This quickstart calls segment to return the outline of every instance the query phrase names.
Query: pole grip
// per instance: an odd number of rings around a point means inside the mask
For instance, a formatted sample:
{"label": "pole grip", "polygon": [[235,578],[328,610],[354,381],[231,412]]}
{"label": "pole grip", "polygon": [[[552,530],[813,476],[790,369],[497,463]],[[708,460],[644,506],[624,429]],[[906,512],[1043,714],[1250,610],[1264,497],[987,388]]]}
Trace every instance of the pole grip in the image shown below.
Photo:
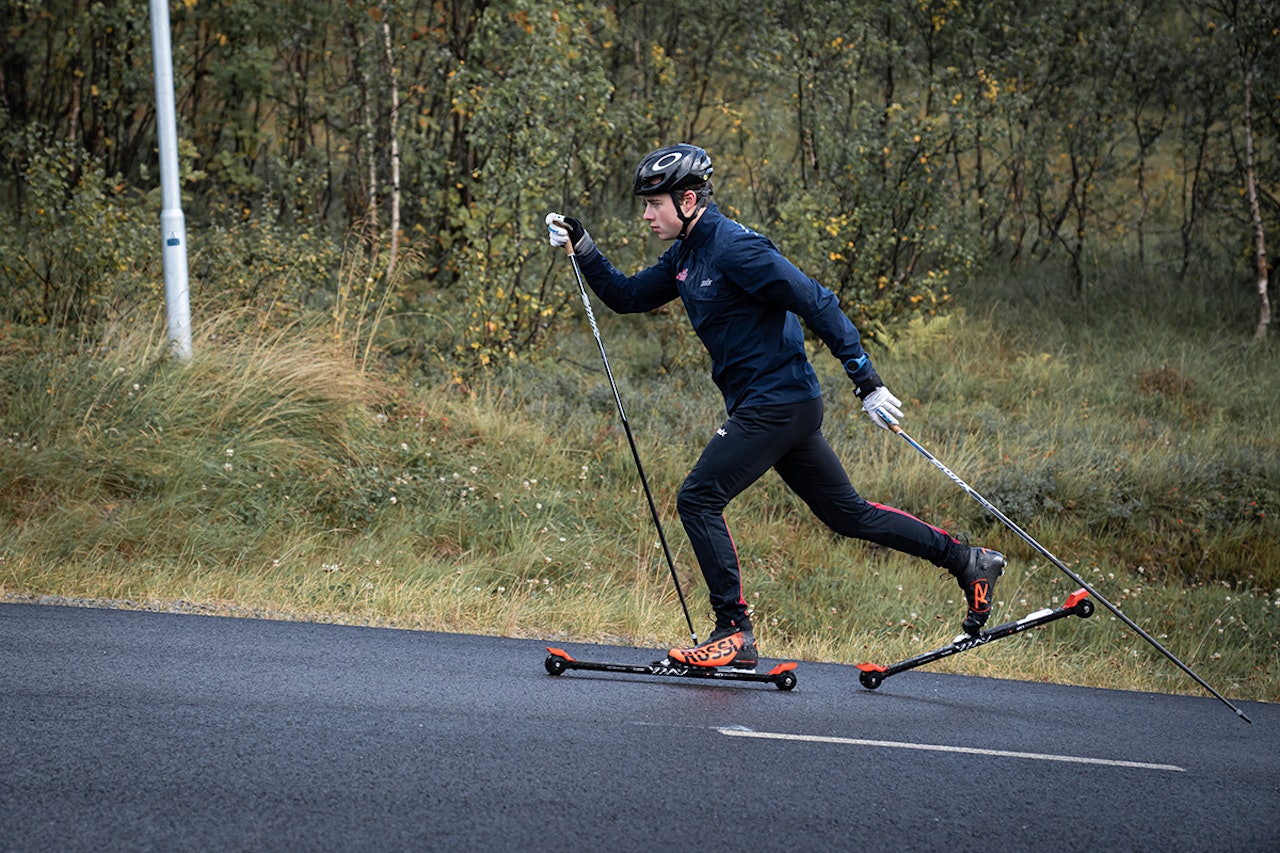
{"label": "pole grip", "polygon": [[885,410],[881,408],[876,408],[876,414],[886,425],[888,429],[896,435],[904,435],[903,431],[895,419],[889,416]]}

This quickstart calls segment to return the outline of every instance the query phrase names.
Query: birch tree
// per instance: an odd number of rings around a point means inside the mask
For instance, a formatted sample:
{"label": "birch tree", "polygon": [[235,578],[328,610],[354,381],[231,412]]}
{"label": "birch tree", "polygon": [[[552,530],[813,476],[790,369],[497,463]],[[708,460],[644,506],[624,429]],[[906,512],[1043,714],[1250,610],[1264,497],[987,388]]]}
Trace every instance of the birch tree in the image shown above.
{"label": "birch tree", "polygon": [[[1267,337],[1272,317],[1268,252],[1266,246],[1266,219],[1259,173],[1264,168],[1273,175],[1277,172],[1276,159],[1277,110],[1273,102],[1269,116],[1272,134],[1266,147],[1268,162],[1264,164],[1259,160],[1263,150],[1258,144],[1260,126],[1256,119],[1257,106],[1280,97],[1272,71],[1280,57],[1280,7],[1272,0],[1209,0],[1189,5],[1189,9],[1199,22],[1207,45],[1217,45],[1236,83],[1227,90],[1239,98],[1239,119],[1231,123],[1231,145],[1237,162],[1236,179],[1247,208],[1246,218],[1249,236],[1258,316],[1253,338],[1260,341]],[[1277,199],[1270,198],[1273,219]],[[1267,94],[1262,98],[1257,97],[1260,89]]]}

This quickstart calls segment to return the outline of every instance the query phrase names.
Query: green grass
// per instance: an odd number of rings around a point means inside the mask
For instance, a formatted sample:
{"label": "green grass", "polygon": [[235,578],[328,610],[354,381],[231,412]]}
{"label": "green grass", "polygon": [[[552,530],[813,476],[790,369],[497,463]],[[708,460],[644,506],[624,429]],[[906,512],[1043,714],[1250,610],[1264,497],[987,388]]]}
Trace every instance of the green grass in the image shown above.
{"label": "green grass", "polygon": [[[68,353],[7,330],[0,353],[0,526],[0,597],[13,601],[56,597],[147,607],[658,647],[683,642],[688,635],[589,329],[572,323],[546,358],[493,373],[463,391],[443,377],[379,374],[353,362],[323,329],[262,332],[251,317],[230,314],[200,327],[189,366],[168,361],[159,328],[121,330],[112,343]],[[1150,278],[1079,307],[1052,281],[987,282],[950,315],[904,327],[873,358],[906,407],[906,427],[915,438],[1229,697],[1280,701],[1280,423],[1280,353],[1248,341],[1250,326],[1195,292]],[[771,474],[743,495],[729,511],[765,656],[848,662],[896,660],[942,643],[956,634],[963,608],[955,583],[929,564],[828,533]],[[722,415],[717,395],[675,316],[605,316],[601,329],[699,633],[709,626],[704,589],[674,511],[675,490]],[[826,432],[862,492],[1011,556],[992,620],[1013,618],[1066,598],[1072,583],[901,440],[869,427],[832,358],[814,353],[828,394]],[[934,665],[938,670],[1159,692],[1199,693],[1199,688],[1104,609],[1088,620],[1073,619]]]}

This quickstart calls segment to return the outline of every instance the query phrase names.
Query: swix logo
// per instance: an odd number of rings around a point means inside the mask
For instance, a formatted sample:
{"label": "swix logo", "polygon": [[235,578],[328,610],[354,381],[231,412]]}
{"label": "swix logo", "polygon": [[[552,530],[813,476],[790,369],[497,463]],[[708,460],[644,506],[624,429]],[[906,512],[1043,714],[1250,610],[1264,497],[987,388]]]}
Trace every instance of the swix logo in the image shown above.
{"label": "swix logo", "polygon": [[723,437],[727,437],[728,433],[723,427],[719,427],[721,428],[717,428],[716,433],[719,436]]}
{"label": "swix logo", "polygon": [[701,281],[700,287],[705,288],[710,288],[713,284],[713,280],[708,278]]}
{"label": "swix logo", "polygon": [[648,668],[651,674],[658,675],[684,675],[688,673],[689,667],[685,666],[671,664],[665,661],[661,661],[650,664]]}
{"label": "swix logo", "polygon": [[990,600],[989,602],[990,588],[989,581],[985,579],[980,579],[973,582],[972,587],[972,596],[973,600],[972,609],[975,612],[982,613],[990,610]]}
{"label": "swix logo", "polygon": [[679,272],[676,276],[676,280],[679,282],[684,282],[687,278],[690,271],[686,268]]}
{"label": "swix logo", "polygon": [[980,634],[974,637],[968,636],[959,637],[953,642],[952,653],[966,651],[991,641],[992,637],[987,634]]}

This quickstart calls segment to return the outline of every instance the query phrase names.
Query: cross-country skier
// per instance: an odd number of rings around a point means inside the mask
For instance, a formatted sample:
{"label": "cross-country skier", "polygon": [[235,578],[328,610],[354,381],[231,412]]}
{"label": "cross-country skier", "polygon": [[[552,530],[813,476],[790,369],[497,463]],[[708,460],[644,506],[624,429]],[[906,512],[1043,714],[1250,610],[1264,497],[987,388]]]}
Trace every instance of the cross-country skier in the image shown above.
{"label": "cross-country skier", "polygon": [[561,248],[571,241],[584,278],[606,306],[618,313],[647,312],[679,297],[711,358],[712,377],[723,395],[728,418],[716,431],[678,493],[677,508],[704,577],[717,622],[708,640],[696,647],[670,650],[670,659],[691,665],[755,669],[757,649],[742,585],[738,556],[723,514],[730,501],[771,468],[835,532],[918,556],[950,571],[963,591],[968,607],[962,628],[973,636],[988,620],[994,586],[1007,561],[998,551],[968,545],[898,509],[866,501],[853,488],[843,466],[821,433],[823,405],[819,383],[805,352],[801,319],[827,346],[844,367],[872,421],[883,430],[902,417],[901,402],[888,391],[860,343],[860,335],[831,292],[790,263],[767,238],[722,215],[712,200],[712,161],[703,149],[686,143],[659,148],[644,157],[635,170],[633,189],[644,201],[643,218],[660,239],[673,242],[655,264],[630,277],[615,269],[579,221],[556,212],[546,216],[552,246]]}

